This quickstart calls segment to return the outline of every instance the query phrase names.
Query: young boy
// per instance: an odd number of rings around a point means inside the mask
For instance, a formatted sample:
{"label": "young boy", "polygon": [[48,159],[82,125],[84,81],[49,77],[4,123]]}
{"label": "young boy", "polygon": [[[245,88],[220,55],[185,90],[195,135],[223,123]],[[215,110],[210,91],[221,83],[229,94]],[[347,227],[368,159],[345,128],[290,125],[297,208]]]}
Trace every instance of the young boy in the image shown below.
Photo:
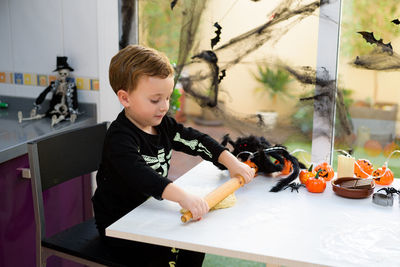
{"label": "young boy", "polygon": [[[223,164],[229,171],[231,176],[242,175],[247,183],[254,177],[254,170],[238,160],[222,146],[210,137],[192,128],[187,128],[166,115],[168,111],[170,98],[174,87],[174,71],[166,56],[155,50],[137,45],[130,45],[118,52],[111,60],[109,71],[110,83],[124,109],[110,126],[106,135],[101,162],[97,176],[97,188],[92,200],[94,208],[96,223],[101,235],[104,236],[105,228],[144,202],[151,196],[159,200],[165,199],[176,202],[183,208],[191,211],[194,220],[198,220],[209,211],[209,207],[203,198],[187,193],[167,178],[172,149],[192,155],[197,155],[216,164]],[[126,246],[130,246],[126,253],[137,253],[133,262],[139,266],[145,265],[152,266],[168,266],[169,261],[177,255],[170,255],[171,249],[137,242],[127,242],[107,237],[108,242],[122,253]],[[203,253],[190,252],[181,250],[177,257],[177,266],[201,266],[204,257]],[[155,252],[158,259],[154,262],[154,256]]]}

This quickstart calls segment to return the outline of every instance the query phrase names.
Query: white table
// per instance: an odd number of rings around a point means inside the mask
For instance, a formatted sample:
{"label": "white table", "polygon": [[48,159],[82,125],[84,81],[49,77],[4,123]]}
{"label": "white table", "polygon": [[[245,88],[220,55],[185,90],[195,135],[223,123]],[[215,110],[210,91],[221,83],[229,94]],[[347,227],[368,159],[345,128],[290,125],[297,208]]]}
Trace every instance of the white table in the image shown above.
{"label": "white table", "polygon": [[[317,266],[321,265],[336,266],[400,266],[400,208],[398,195],[394,195],[394,206],[384,207],[372,203],[372,196],[365,199],[348,199],[335,195],[330,183],[323,194],[311,194],[304,188],[300,188],[299,193],[291,192],[290,188],[278,193],[272,193],[268,190],[277,182],[279,178],[258,176],[255,180],[236,191],[237,203],[231,208],[212,211],[200,221],[183,224],[180,220],[180,206],[173,202],[150,199],[106,229],[106,235],[114,237],[192,250],[255,261],[290,266]],[[202,162],[180,178],[174,183],[191,192],[205,194],[229,179],[227,171],[221,171],[208,162]],[[392,186],[399,189],[400,182],[397,178]],[[377,186],[375,191],[383,187]]]}

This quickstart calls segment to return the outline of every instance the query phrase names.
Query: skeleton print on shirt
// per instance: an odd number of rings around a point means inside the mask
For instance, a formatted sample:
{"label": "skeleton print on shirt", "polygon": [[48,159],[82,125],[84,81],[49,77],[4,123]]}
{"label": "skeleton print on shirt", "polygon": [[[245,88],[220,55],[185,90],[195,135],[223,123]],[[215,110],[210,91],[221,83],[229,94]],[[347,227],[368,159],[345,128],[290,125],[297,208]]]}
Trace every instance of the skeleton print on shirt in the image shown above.
{"label": "skeleton print on shirt", "polygon": [[167,177],[170,164],[171,154],[172,154],[172,150],[171,149],[167,155],[166,155],[163,147],[162,149],[158,150],[157,157],[150,156],[146,155],[142,155],[143,158],[150,167],[158,173],[164,177]]}
{"label": "skeleton print on shirt", "polygon": [[197,140],[196,139],[192,140],[186,140],[182,138],[181,137],[179,133],[180,132],[177,132],[173,140],[177,142],[180,142],[185,145],[189,147],[190,147],[190,149],[195,151],[204,153],[211,159],[212,159],[212,155],[208,149],[201,143]]}
{"label": "skeleton print on shirt", "polygon": [[[142,157],[151,168],[164,177],[167,177],[172,153],[172,150],[169,150],[168,154],[166,154],[164,148],[158,150],[157,157],[142,154]],[[188,140],[181,138],[180,133],[176,133],[176,134],[173,140],[181,143],[188,147],[192,150],[206,154],[212,160],[212,155],[210,151],[201,143],[197,139],[192,140]],[[139,152],[140,154],[140,149]]]}

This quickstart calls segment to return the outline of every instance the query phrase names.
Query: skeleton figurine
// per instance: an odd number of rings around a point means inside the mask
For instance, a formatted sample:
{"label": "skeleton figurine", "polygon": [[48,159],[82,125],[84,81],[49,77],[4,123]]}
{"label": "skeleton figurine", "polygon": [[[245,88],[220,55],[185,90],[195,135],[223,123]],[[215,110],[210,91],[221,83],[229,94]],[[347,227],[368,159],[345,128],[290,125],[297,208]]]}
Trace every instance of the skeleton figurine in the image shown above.
{"label": "skeleton figurine", "polygon": [[[23,118],[21,110],[18,113],[18,118],[20,123],[24,120],[29,120],[40,119],[44,117],[51,117],[51,126],[53,126],[64,120],[69,119],[72,123],[76,120],[78,113],[78,108],[77,91],[75,83],[68,79],[70,72],[74,70],[67,64],[67,57],[57,57],[57,68],[53,71],[58,71],[58,79],[50,83],[50,84],[37,98],[34,103],[34,107],[31,111],[29,118]],[[41,105],[49,92],[52,92],[52,97],[49,108],[45,114],[37,114],[37,111],[41,109]]]}

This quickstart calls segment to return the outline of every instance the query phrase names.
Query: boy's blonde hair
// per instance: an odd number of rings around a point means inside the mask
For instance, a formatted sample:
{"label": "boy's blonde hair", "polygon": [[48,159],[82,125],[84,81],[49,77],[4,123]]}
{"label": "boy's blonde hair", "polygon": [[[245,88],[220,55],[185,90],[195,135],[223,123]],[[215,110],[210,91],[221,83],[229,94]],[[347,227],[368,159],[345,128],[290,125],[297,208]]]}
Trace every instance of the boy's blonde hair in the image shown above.
{"label": "boy's blonde hair", "polygon": [[154,76],[162,78],[166,78],[174,74],[174,70],[167,57],[162,53],[154,49],[137,45],[129,45],[118,52],[111,60],[109,70],[109,78],[111,86],[116,94],[121,89],[129,93],[135,89],[140,78],[145,75],[148,76]]}

